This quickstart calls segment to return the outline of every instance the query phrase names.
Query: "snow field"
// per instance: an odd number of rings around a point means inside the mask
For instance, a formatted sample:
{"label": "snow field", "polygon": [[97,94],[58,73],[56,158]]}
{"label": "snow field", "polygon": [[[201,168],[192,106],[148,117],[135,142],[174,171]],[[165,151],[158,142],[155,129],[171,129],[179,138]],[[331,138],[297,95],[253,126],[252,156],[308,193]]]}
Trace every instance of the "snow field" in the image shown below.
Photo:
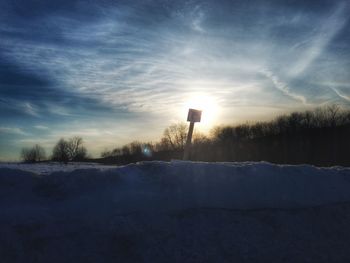
{"label": "snow field", "polygon": [[350,262],[350,254],[346,246],[350,241],[350,227],[348,223],[350,218],[350,169],[341,167],[321,168],[306,165],[294,166],[284,166],[261,162],[257,163],[205,163],[175,161],[171,162],[147,162],[119,167],[92,166],[64,171],[57,169],[49,175],[44,168],[33,173],[33,168],[18,170],[18,166],[0,165],[0,256],[3,262],[234,262]]}

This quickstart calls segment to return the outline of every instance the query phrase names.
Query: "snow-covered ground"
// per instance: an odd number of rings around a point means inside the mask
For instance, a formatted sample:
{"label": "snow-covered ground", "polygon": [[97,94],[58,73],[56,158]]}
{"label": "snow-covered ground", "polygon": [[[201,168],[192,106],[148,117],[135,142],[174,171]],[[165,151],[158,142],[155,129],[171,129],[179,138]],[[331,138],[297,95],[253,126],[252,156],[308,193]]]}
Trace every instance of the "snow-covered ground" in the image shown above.
{"label": "snow-covered ground", "polygon": [[293,166],[282,166],[265,163],[197,163],[174,161],[169,163],[163,162],[147,162],[120,167],[91,165],[86,167],[78,165],[73,169],[53,168],[37,168],[7,164],[0,164],[0,262],[7,262],[350,262],[350,189],[350,167],[319,168],[307,165]]}
{"label": "snow-covered ground", "polygon": [[54,162],[34,163],[36,164],[31,163],[11,162],[6,163],[0,163],[0,168],[7,168],[21,170],[28,171],[39,174],[48,174],[60,171],[65,172],[69,172],[73,171],[77,169],[89,169],[93,168],[103,170],[117,167],[114,165],[102,165],[97,163],[77,162],[71,162],[66,164],[58,162]]}

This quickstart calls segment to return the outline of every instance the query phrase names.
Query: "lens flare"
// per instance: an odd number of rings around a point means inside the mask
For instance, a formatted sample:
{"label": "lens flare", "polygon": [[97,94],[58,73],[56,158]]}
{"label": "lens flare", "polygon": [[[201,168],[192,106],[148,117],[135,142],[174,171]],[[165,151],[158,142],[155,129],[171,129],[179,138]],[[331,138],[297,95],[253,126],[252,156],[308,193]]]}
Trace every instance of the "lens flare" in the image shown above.
{"label": "lens flare", "polygon": [[152,155],[152,150],[147,146],[142,146],[142,151],[143,155],[147,157],[151,157]]}

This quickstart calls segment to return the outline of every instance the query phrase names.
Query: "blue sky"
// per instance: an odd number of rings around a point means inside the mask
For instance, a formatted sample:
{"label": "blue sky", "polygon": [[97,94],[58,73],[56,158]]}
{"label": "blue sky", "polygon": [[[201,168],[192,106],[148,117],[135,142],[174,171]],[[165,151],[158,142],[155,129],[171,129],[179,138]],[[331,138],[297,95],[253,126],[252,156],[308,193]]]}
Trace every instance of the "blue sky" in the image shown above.
{"label": "blue sky", "polygon": [[[104,149],[122,145],[136,139],[144,141],[159,139],[165,127],[172,123],[185,120],[188,101],[200,97],[209,98],[216,106],[214,118],[208,123],[197,124],[197,128],[206,131],[216,124],[232,124],[240,122],[270,119],[281,113],[312,108],[333,103],[350,108],[350,1],[321,0],[315,1],[264,1],[260,0],[240,1],[75,1],[1,0],[0,8],[0,160],[16,160],[22,147],[40,143],[49,151],[59,137],[82,136],[92,155],[96,156]],[[214,111],[213,107],[203,108],[203,116]]]}

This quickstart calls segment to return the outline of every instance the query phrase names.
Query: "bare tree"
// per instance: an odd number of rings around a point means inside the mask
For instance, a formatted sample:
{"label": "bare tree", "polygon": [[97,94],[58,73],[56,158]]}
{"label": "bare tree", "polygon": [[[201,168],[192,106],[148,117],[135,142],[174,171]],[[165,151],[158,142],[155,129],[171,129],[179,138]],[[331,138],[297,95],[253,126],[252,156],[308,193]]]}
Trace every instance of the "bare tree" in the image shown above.
{"label": "bare tree", "polygon": [[122,147],[121,152],[122,150],[122,155],[126,156],[124,155],[130,155],[131,151],[130,153],[130,148],[129,147],[125,145],[125,146]]}
{"label": "bare tree", "polygon": [[111,155],[114,156],[118,156],[122,155],[122,149],[120,148],[116,148],[112,150]]}
{"label": "bare tree", "polygon": [[205,143],[209,141],[209,138],[204,134],[200,132],[195,132],[193,135],[193,145],[196,145]]}
{"label": "bare tree", "polygon": [[21,151],[21,157],[23,161],[28,162],[38,162],[42,161],[46,158],[46,154],[44,148],[37,144],[31,148],[23,148]]}
{"label": "bare tree", "polygon": [[214,127],[211,132],[213,138],[218,141],[221,142],[226,142],[226,141],[234,139],[236,137],[234,127],[226,126],[216,126],[218,127]]}
{"label": "bare tree", "polygon": [[313,124],[314,115],[313,112],[312,112],[308,110],[309,111],[304,112],[303,117],[304,115],[303,122],[303,126],[306,128],[311,128]]}
{"label": "bare tree", "polygon": [[110,150],[106,149],[101,152],[100,156],[103,158],[111,157],[112,156],[112,152]]}
{"label": "bare tree", "polygon": [[327,107],[327,116],[329,124],[331,127],[335,127],[338,123],[340,115],[339,117],[339,115],[340,107],[338,105],[334,104]]}
{"label": "bare tree", "polygon": [[112,150],[105,149],[102,153],[101,151],[101,157],[104,158],[111,157],[115,157],[123,155],[122,149],[120,148],[115,148]]}
{"label": "bare tree", "polygon": [[141,154],[142,152],[142,145],[141,143],[137,141],[134,141],[129,144],[130,153],[134,155]]}
{"label": "bare tree", "polygon": [[179,150],[179,149],[183,150],[186,142],[187,132],[187,124],[185,123],[176,123],[178,124],[173,124],[164,130],[163,137],[161,140],[163,144],[167,146],[173,150]]}
{"label": "bare tree", "polygon": [[65,139],[61,138],[57,143],[53,149],[52,159],[56,161],[65,162],[66,164],[69,160],[69,156],[68,143]]}
{"label": "bare tree", "polygon": [[79,161],[85,159],[87,154],[87,150],[86,149],[83,145],[83,139],[80,137],[76,136],[68,140],[67,145],[67,151],[69,158],[69,160],[75,161]]}

